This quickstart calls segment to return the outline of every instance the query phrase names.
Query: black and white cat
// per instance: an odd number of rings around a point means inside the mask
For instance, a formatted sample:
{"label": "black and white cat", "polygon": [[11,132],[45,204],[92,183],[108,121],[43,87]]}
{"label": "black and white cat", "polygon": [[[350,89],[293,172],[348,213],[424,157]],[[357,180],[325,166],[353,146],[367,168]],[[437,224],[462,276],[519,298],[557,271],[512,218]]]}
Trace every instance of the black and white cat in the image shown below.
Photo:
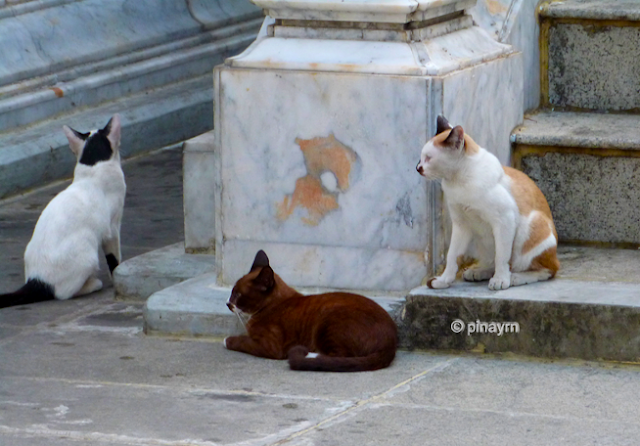
{"label": "black and white cat", "polygon": [[111,274],[121,261],[120,242],[120,229],[126,190],[124,175],[122,171],[119,152],[121,132],[120,117],[116,113],[103,129],[80,133],[66,126],[63,127],[71,149],[77,158],[73,181],[66,189],[53,198],[43,211],[37,223],[24,255],[26,284],[18,291],[0,296],[0,308],[54,299],[62,300],[96,291],[102,288],[102,283],[96,276],[99,269],[99,248],[103,249]]}

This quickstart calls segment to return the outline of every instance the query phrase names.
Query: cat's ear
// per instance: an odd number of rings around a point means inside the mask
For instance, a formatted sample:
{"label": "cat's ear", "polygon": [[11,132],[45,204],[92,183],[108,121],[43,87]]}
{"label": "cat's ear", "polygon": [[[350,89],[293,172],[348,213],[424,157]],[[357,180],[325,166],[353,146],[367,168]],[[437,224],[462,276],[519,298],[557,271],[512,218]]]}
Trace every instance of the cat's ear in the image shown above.
{"label": "cat's ear", "polygon": [[437,118],[437,126],[436,135],[437,135],[447,130],[453,129],[452,128],[452,127],[447,120],[443,115],[439,115]]}
{"label": "cat's ear", "polygon": [[121,132],[121,123],[119,114],[115,114],[109,121],[105,127],[99,131],[101,133],[106,136],[111,144],[112,149],[118,150],[120,146]]}
{"label": "cat's ear", "polygon": [[77,158],[81,153],[86,140],[89,137],[90,133],[81,133],[65,125],[64,124],[63,130],[68,140],[70,148]]}
{"label": "cat's ear", "polygon": [[266,254],[263,250],[259,250],[257,253],[251,268],[249,272],[253,271],[258,268],[266,266],[269,266],[269,260]]}
{"label": "cat's ear", "polygon": [[258,275],[253,281],[253,285],[260,291],[264,293],[268,293],[274,288],[275,282],[274,273],[270,266],[266,265],[262,269]]}
{"label": "cat's ear", "polygon": [[447,137],[443,142],[443,146],[444,145],[452,150],[457,150],[463,147],[464,139],[464,131],[461,126],[457,126],[452,129],[450,133]]}

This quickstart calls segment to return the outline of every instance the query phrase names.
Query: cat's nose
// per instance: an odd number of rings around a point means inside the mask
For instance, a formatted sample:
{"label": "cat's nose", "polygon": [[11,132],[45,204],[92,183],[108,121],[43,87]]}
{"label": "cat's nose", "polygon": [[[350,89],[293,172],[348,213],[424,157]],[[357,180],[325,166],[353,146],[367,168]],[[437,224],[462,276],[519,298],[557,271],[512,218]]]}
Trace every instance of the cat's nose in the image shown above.
{"label": "cat's nose", "polygon": [[421,175],[423,172],[423,168],[420,164],[419,162],[416,167],[417,173],[418,171]]}
{"label": "cat's nose", "polygon": [[234,312],[235,310],[235,305],[229,302],[228,301],[227,305],[230,310],[230,311]]}

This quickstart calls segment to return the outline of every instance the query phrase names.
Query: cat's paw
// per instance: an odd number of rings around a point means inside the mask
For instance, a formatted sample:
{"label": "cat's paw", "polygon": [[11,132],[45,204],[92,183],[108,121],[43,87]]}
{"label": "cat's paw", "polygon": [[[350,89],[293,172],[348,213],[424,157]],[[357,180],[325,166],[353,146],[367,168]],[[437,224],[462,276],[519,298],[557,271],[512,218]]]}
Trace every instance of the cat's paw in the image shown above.
{"label": "cat's paw", "polygon": [[434,277],[427,282],[427,286],[432,289],[444,289],[449,287],[450,285],[451,284],[444,280],[440,277]]}
{"label": "cat's paw", "polygon": [[501,275],[494,275],[490,280],[488,286],[490,290],[504,290],[509,288],[511,284],[511,273]]}
{"label": "cat's paw", "polygon": [[465,281],[474,282],[488,280],[491,278],[494,273],[494,268],[469,268],[463,272],[463,278]]}
{"label": "cat's paw", "polygon": [[227,342],[230,337],[225,337],[223,341],[223,345],[225,349],[229,349],[228,344],[227,346]]}

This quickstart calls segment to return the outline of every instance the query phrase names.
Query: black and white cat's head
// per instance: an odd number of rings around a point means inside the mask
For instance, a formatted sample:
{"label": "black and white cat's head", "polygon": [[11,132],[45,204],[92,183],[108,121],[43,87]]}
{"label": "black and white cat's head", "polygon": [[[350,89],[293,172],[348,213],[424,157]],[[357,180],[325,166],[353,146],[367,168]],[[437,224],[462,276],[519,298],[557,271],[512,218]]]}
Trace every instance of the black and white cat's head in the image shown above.
{"label": "black and white cat's head", "polygon": [[78,164],[82,164],[88,166],[93,166],[101,162],[113,160],[119,161],[120,157],[119,154],[121,131],[120,115],[115,114],[103,129],[93,130],[88,133],[81,133],[65,125],[63,129],[68,140],[71,150],[76,156]]}

